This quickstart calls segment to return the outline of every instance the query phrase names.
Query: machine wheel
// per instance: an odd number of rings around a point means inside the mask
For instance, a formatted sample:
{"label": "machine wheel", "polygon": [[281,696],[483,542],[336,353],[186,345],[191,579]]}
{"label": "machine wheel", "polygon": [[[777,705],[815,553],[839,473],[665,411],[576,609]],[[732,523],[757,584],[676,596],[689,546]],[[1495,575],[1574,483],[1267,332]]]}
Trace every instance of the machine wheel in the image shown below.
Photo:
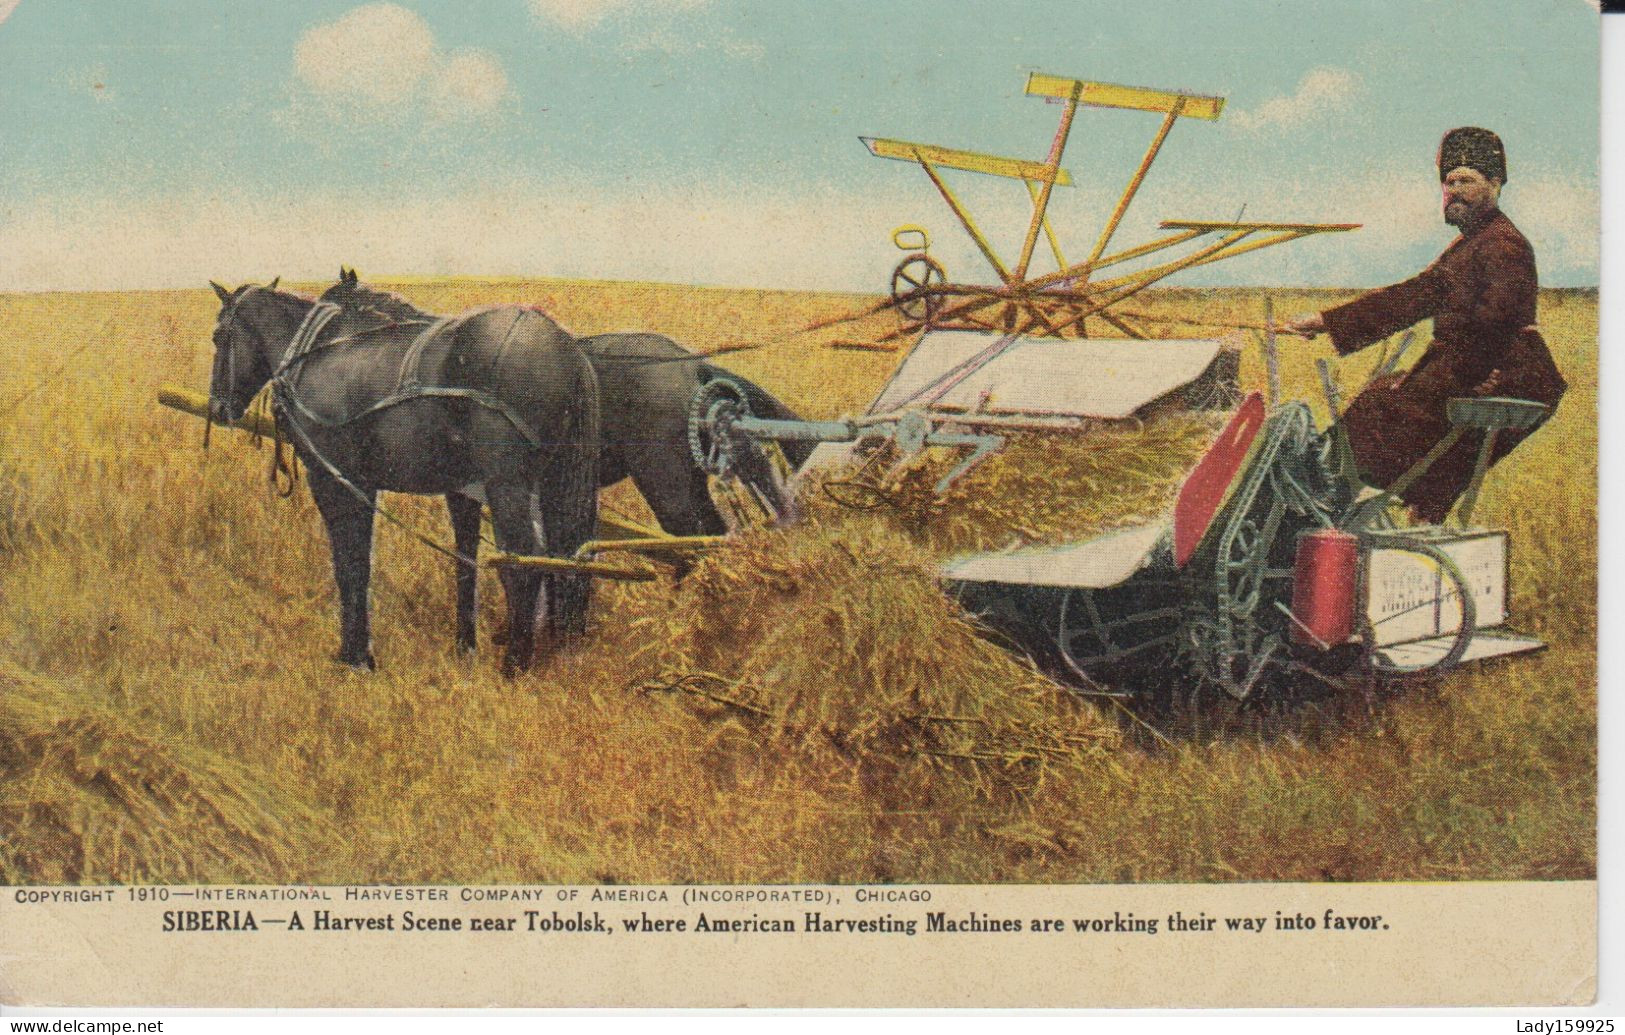
{"label": "machine wheel", "polygon": [[730,433],[732,423],[739,418],[751,415],[744,387],[729,378],[718,377],[702,385],[691,401],[688,413],[687,433],[690,450],[695,463],[708,473],[720,477],[732,467],[732,437]]}
{"label": "machine wheel", "polygon": [[923,252],[908,256],[894,270],[891,283],[891,296],[896,308],[907,320],[929,324],[941,307],[942,299],[938,291],[946,282],[945,269]]}
{"label": "machine wheel", "polygon": [[1436,662],[1415,666],[1396,666],[1379,662],[1373,650],[1368,653],[1369,666],[1377,675],[1388,677],[1446,673],[1457,666],[1476,633],[1476,606],[1467,580],[1455,562],[1444,552],[1424,542],[1396,543],[1394,547],[1423,556],[1437,564],[1445,578],[1454,585],[1461,603],[1462,620],[1450,649]]}

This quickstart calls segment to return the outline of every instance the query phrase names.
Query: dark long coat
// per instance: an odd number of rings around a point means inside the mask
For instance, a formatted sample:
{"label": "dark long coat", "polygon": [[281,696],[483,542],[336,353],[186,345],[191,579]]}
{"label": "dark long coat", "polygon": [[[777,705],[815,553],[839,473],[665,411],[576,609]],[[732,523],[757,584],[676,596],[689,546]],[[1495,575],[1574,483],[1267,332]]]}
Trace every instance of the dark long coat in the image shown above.
{"label": "dark long coat", "polygon": [[[1434,320],[1434,340],[1410,372],[1377,378],[1351,402],[1343,417],[1355,459],[1368,484],[1387,488],[1450,431],[1445,404],[1453,397],[1508,397],[1539,401],[1554,409],[1567,387],[1536,325],[1537,275],[1533,250],[1524,236],[1502,212],[1497,210],[1467,229],[1426,270],[1408,281],[1371,292],[1322,314],[1336,350],[1348,355],[1429,317]],[[1403,499],[1423,521],[1442,522],[1469,483],[1481,438],[1470,432],[1405,491]],[[1500,460],[1534,428],[1500,432],[1493,459]]]}

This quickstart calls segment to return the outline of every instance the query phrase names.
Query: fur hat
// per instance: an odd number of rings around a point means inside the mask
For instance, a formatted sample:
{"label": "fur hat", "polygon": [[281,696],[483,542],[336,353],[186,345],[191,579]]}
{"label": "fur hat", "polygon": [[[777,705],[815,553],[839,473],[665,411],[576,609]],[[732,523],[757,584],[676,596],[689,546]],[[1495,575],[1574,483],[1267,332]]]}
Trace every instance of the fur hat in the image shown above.
{"label": "fur hat", "polygon": [[1450,130],[1444,135],[1439,148],[1437,160],[1441,182],[1452,169],[1464,167],[1474,169],[1488,178],[1499,179],[1503,184],[1507,182],[1505,149],[1499,137],[1491,131],[1477,127],[1463,127]]}

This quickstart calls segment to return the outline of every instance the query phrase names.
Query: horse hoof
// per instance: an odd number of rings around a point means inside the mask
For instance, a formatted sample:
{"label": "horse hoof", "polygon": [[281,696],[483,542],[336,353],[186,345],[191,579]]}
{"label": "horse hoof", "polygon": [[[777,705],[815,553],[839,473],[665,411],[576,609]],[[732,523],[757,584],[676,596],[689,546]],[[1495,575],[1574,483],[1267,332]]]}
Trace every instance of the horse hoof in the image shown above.
{"label": "horse hoof", "polygon": [[525,673],[532,667],[536,654],[528,652],[522,656],[508,651],[504,656],[501,666],[501,672],[504,678],[513,678]]}
{"label": "horse hoof", "polygon": [[377,662],[370,652],[360,659],[343,656],[343,654],[335,655],[333,659],[336,663],[358,672],[370,673],[377,671]]}

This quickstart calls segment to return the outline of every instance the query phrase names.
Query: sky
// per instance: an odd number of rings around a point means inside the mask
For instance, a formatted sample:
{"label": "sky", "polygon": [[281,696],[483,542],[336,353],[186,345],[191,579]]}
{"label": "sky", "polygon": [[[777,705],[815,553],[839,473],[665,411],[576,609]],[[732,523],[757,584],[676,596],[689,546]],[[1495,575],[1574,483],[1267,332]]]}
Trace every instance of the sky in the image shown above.
{"label": "sky", "polygon": [[[1040,160],[1046,155],[1062,108],[1022,93],[1030,71],[1226,97],[1218,121],[1179,120],[1112,244],[1148,241],[1161,218],[1360,222],[1362,230],[1301,241],[1181,275],[1166,283],[1370,286],[1409,277],[1447,245],[1433,160],[1441,133],[1455,125],[1487,125],[1505,139],[1510,175],[1501,205],[1533,242],[1545,285],[1595,285],[1598,253],[1598,11],[1588,0],[1370,0],[1357,4],[1288,0],[987,2],[983,0],[404,0],[363,4],[348,0],[0,0],[0,290],[200,286],[207,280],[327,279],[349,264],[366,276],[550,276],[857,291],[881,291],[898,259],[891,228],[919,222],[955,281],[995,279],[920,168],[870,156],[858,136],[892,137]],[[1080,110],[1064,161],[1078,185],[1056,190],[1051,219],[1069,255],[1084,256],[1161,119],[1143,111]],[[1018,250],[1031,205],[1020,182],[953,172],[948,178],[1007,259]]]}

